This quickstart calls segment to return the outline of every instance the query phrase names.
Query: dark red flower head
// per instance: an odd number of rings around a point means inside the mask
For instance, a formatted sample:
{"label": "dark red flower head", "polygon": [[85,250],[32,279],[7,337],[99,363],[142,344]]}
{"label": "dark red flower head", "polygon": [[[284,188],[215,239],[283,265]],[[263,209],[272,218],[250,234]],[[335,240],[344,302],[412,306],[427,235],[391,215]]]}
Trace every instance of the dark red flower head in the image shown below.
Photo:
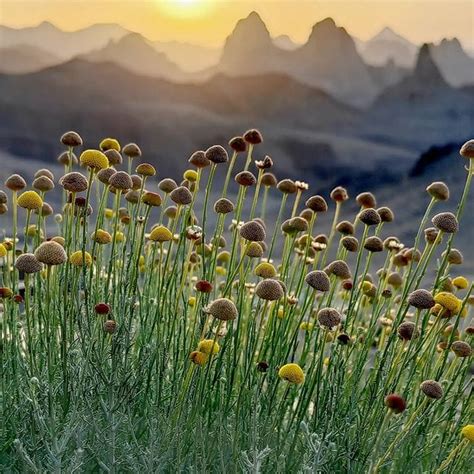
{"label": "dark red flower head", "polygon": [[205,293],[209,293],[212,291],[213,287],[213,285],[209,282],[205,280],[201,280],[196,283],[195,287],[197,291]]}
{"label": "dark red flower head", "polygon": [[111,309],[109,305],[106,303],[99,303],[95,305],[95,311],[97,314],[104,315],[109,314]]}

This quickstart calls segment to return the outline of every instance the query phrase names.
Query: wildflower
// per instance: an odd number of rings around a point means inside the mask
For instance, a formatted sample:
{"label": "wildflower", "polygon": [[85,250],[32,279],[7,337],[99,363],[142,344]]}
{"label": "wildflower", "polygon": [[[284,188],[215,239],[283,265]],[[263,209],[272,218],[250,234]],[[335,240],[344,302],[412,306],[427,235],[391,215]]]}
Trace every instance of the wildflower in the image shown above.
{"label": "wildflower", "polygon": [[104,168],[97,173],[97,177],[99,181],[106,185],[109,185],[109,179],[116,173],[115,169],[111,168]]}
{"label": "wildflower", "polygon": [[201,366],[205,365],[208,360],[209,356],[206,353],[198,351],[194,351],[190,353],[189,359],[195,364]]}
{"label": "wildflower", "polygon": [[153,192],[149,191],[145,191],[143,194],[141,199],[144,204],[153,207],[157,207],[161,206],[162,202],[162,198],[161,198],[160,194]]}
{"label": "wildflower", "polygon": [[104,322],[103,327],[104,331],[108,334],[113,334],[116,332],[117,328],[117,324],[115,320],[113,320],[109,319]]}
{"label": "wildflower", "polygon": [[412,339],[418,337],[418,331],[415,324],[412,322],[404,322],[399,325],[399,326],[397,330],[398,335],[402,340],[407,341],[411,340]]}
{"label": "wildflower", "polygon": [[74,147],[80,146],[84,143],[81,137],[77,132],[73,131],[70,131],[66,132],[62,135],[60,140],[63,145],[73,148]]}
{"label": "wildflower", "polygon": [[262,299],[268,301],[276,301],[284,296],[284,291],[279,281],[272,279],[265,279],[260,281],[257,285],[255,289],[255,293]]}
{"label": "wildflower", "polygon": [[228,199],[224,198],[220,198],[215,202],[214,207],[215,212],[219,214],[226,214],[234,211],[234,206],[232,202]]}
{"label": "wildflower", "polygon": [[384,402],[385,404],[393,413],[398,414],[402,413],[406,408],[406,403],[404,399],[401,395],[395,394],[390,394],[385,397]]}
{"label": "wildflower", "polygon": [[403,283],[403,279],[399,272],[391,272],[388,277],[386,282],[390,285],[395,288],[399,288]]}
{"label": "wildflower", "polygon": [[465,158],[468,159],[474,159],[474,140],[469,140],[463,144],[460,150],[460,155]]}
{"label": "wildflower", "polygon": [[349,199],[349,197],[346,189],[342,187],[338,186],[331,191],[330,196],[333,201],[338,202],[343,202]]}
{"label": "wildflower", "polygon": [[244,239],[251,242],[260,242],[265,240],[266,236],[265,230],[263,226],[257,221],[253,220],[254,221],[249,221],[242,225],[240,229],[240,236]]}
{"label": "wildflower", "polygon": [[441,292],[434,296],[434,301],[439,304],[444,308],[453,313],[458,313],[461,308],[461,302],[456,296],[451,293],[447,292]]}
{"label": "wildflower", "polygon": [[246,187],[254,186],[256,184],[257,180],[255,176],[251,172],[247,171],[243,171],[238,173],[235,177],[235,181],[240,185]]}
{"label": "wildflower", "polygon": [[3,244],[0,244],[0,258],[4,258],[7,254],[7,250]]}
{"label": "wildflower", "polygon": [[325,272],[316,270],[318,271],[312,271],[307,274],[305,278],[306,283],[314,289],[318,291],[325,292],[329,291],[330,287],[330,282],[329,278]]}
{"label": "wildflower", "polygon": [[410,294],[408,298],[408,303],[418,309],[428,309],[432,308],[435,304],[435,300],[432,295],[428,290],[422,289],[417,289]]}
{"label": "wildflower", "polygon": [[33,188],[38,191],[43,192],[47,192],[52,190],[55,186],[53,180],[47,176],[43,175],[35,178],[32,184]]}
{"label": "wildflower", "polygon": [[274,174],[270,173],[266,172],[268,173],[264,173],[261,178],[261,184],[264,186],[269,187],[273,187],[277,186],[277,179]]}
{"label": "wildflower", "polygon": [[140,157],[142,154],[140,147],[135,143],[129,143],[124,146],[122,150],[123,154],[132,159],[135,158]]}
{"label": "wildflower", "polygon": [[101,151],[106,151],[112,149],[117,151],[120,152],[121,148],[120,144],[119,144],[118,140],[117,140],[113,138],[105,138],[100,142],[99,147]]}
{"label": "wildflower", "polygon": [[339,312],[335,309],[331,308],[323,308],[318,311],[317,318],[320,325],[327,329],[331,330],[340,324],[341,320],[341,316]]}
{"label": "wildflower", "polygon": [[442,398],[444,392],[442,386],[437,381],[433,380],[427,380],[421,383],[420,388],[421,390],[428,398],[433,399],[438,399]]}
{"label": "wildflower", "polygon": [[337,260],[332,262],[326,267],[324,271],[329,275],[334,275],[338,278],[344,280],[353,278],[352,277],[350,270],[346,262],[342,260]]}
{"label": "wildflower", "polygon": [[85,176],[78,172],[70,172],[65,175],[61,178],[59,182],[63,187],[66,190],[73,193],[78,193],[87,190],[88,186],[88,181]]}
{"label": "wildflower", "polygon": [[169,178],[164,178],[166,179],[161,180],[158,185],[158,188],[166,194],[170,194],[173,190],[177,188],[177,184],[174,180]]}
{"label": "wildflower", "polygon": [[226,298],[218,298],[211,303],[207,308],[207,312],[216,318],[220,320],[225,321],[236,319],[238,314],[237,309],[234,303],[230,300]]}
{"label": "wildflower", "polygon": [[70,255],[69,260],[72,265],[80,267],[85,266],[90,266],[92,263],[92,259],[91,255],[87,252],[84,252],[80,250],[74,252]]}
{"label": "wildflower", "polygon": [[[462,264],[464,259],[462,253],[457,249],[450,249],[447,258],[448,263],[452,265],[460,265]],[[443,257],[445,255],[444,251],[443,253]]]}
{"label": "wildflower", "polygon": [[0,204],[7,204],[8,200],[7,194],[4,191],[0,190]]}
{"label": "wildflower", "polygon": [[137,166],[135,172],[139,175],[148,177],[152,177],[156,175],[156,170],[154,166],[149,163],[142,163]]}
{"label": "wildflower", "polygon": [[30,210],[36,210],[41,208],[43,204],[42,198],[34,191],[27,191],[23,193],[18,197],[18,205],[23,208]]}
{"label": "wildflower", "polygon": [[77,156],[73,153],[68,151],[64,151],[58,155],[57,160],[59,163],[65,166],[72,166],[73,164],[77,164],[78,162]]}
{"label": "wildflower", "polygon": [[366,208],[375,208],[376,206],[376,199],[374,195],[372,193],[368,192],[363,192],[356,196],[356,201],[361,207]]}
{"label": "wildflower", "polygon": [[248,130],[244,133],[243,138],[247,143],[254,145],[259,144],[263,142],[263,138],[259,130],[255,129],[251,129],[249,130]]}
{"label": "wildflower", "polygon": [[383,243],[383,241],[377,236],[371,236],[366,239],[364,243],[364,248],[370,252],[382,252],[384,248]]}
{"label": "wildflower", "polygon": [[6,287],[0,287],[0,299],[7,299],[12,297],[13,296],[13,292],[10,288]]}
{"label": "wildflower", "polygon": [[336,226],[336,230],[340,233],[344,235],[353,235],[354,233],[354,227],[352,223],[348,221],[340,221]]}
{"label": "wildflower", "polygon": [[8,208],[7,204],[3,203],[1,203],[0,206],[0,215],[6,214],[8,212]]}
{"label": "wildflower", "polygon": [[211,339],[203,339],[205,340],[201,340],[198,344],[198,351],[208,355],[214,355],[218,353],[220,349],[220,348],[219,344],[215,341]]}
{"label": "wildflower", "polygon": [[187,205],[191,203],[192,201],[192,196],[191,192],[185,187],[181,186],[173,190],[170,194],[170,196],[173,201],[174,202],[179,205]]}
{"label": "wildflower", "polygon": [[267,262],[262,262],[256,266],[254,271],[255,275],[264,278],[271,278],[275,277],[277,272],[276,271],[275,267],[271,263]]}
{"label": "wildflower", "polygon": [[290,363],[282,366],[279,370],[278,374],[280,378],[292,384],[301,384],[305,381],[305,376],[303,371],[299,365],[294,363]]}
{"label": "wildflower", "polygon": [[350,336],[344,333],[342,333],[337,336],[337,338],[338,342],[343,345],[348,345],[351,341],[351,340]]}
{"label": "wildflower", "polygon": [[368,226],[372,226],[380,224],[381,220],[380,216],[375,209],[372,208],[368,208],[363,210],[359,213],[358,218],[361,222]]}
{"label": "wildflower", "polygon": [[457,276],[459,277],[454,278],[452,282],[455,287],[459,289],[465,289],[469,286],[469,282],[466,278],[462,276]]}
{"label": "wildflower", "polygon": [[443,232],[450,234],[458,232],[459,225],[457,219],[455,215],[449,212],[444,212],[438,214],[433,217],[432,222],[434,226]]}
{"label": "wildflower", "polygon": [[[463,427],[461,431],[462,436],[468,440],[472,443],[474,443],[474,425],[472,424],[471,424]],[[473,159],[474,157],[474,149],[473,151]]]}
{"label": "wildflower", "polygon": [[109,167],[109,163],[108,159],[104,153],[98,150],[88,149],[83,152],[80,156],[79,161],[82,166],[87,167],[96,171]]}
{"label": "wildflower", "polygon": [[97,303],[94,308],[97,315],[105,315],[109,314],[111,310],[110,305],[109,305],[106,303]]}
{"label": "wildflower", "polygon": [[38,261],[47,265],[58,265],[62,264],[67,261],[67,256],[65,250],[61,245],[54,241],[48,241],[42,243],[36,250],[34,254]]}
{"label": "wildflower", "polygon": [[444,201],[449,199],[450,194],[448,186],[443,182],[432,182],[426,189],[426,190],[430,196],[439,201]]}
{"label": "wildflower", "polygon": [[284,179],[277,183],[277,189],[283,193],[284,194],[292,194],[296,193],[297,189],[296,185],[292,180],[288,179]]}
{"label": "wildflower", "polygon": [[259,361],[257,364],[257,371],[264,373],[266,373],[268,370],[269,366],[268,362],[264,361]]}
{"label": "wildflower", "polygon": [[130,176],[127,172],[123,171],[118,171],[113,174],[109,179],[109,184],[116,189],[121,191],[125,191],[132,188],[133,184],[132,180]]}
{"label": "wildflower", "polygon": [[109,161],[109,165],[112,166],[117,166],[122,164],[123,160],[122,156],[120,152],[114,149],[110,149],[103,152]]}
{"label": "wildflower", "polygon": [[255,164],[257,168],[262,170],[265,169],[270,169],[273,165],[273,161],[271,157],[267,155],[266,155],[263,160],[257,160],[256,159]]}
{"label": "wildflower", "polygon": [[250,258],[261,258],[263,255],[264,251],[260,243],[256,242],[251,242],[248,246],[245,251],[245,255],[249,257]]}
{"label": "wildflower", "polygon": [[19,191],[23,190],[27,186],[26,182],[21,176],[17,174],[12,174],[14,175],[9,176],[5,182],[5,186],[12,191],[16,192]]}
{"label": "wildflower", "polygon": [[231,139],[228,143],[231,149],[238,153],[246,152],[247,146],[246,142],[244,138],[239,136],[236,136]]}
{"label": "wildflower", "polygon": [[341,239],[341,244],[347,251],[352,252],[356,252],[359,247],[358,239],[352,236],[346,236]]}
{"label": "wildflower", "polygon": [[466,342],[462,341],[456,341],[451,344],[451,349],[457,357],[463,358],[468,357],[472,354],[472,349],[470,345]]}
{"label": "wildflower", "polygon": [[394,214],[392,210],[390,208],[386,207],[381,207],[377,209],[377,213],[378,213],[380,217],[382,222],[387,223],[392,222],[394,219]]}
{"label": "wildflower", "polygon": [[305,331],[311,332],[314,328],[314,324],[310,322],[303,321],[300,325],[300,330]]}
{"label": "wildflower", "polygon": [[215,164],[217,164],[224,163],[228,161],[228,156],[227,152],[222,146],[218,145],[215,145],[210,147],[205,151],[205,155],[208,160]]}
{"label": "wildflower", "polygon": [[166,227],[162,225],[158,225],[153,228],[149,236],[149,239],[156,242],[166,242],[172,240],[173,236],[170,230]]}

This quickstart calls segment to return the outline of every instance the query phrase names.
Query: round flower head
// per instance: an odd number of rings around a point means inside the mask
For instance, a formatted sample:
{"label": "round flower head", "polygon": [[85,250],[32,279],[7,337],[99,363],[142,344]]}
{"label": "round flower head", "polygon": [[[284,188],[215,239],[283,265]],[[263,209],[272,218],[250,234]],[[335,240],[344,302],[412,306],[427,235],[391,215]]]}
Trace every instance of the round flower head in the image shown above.
{"label": "round flower head", "polygon": [[71,264],[78,267],[89,266],[92,264],[92,259],[91,255],[87,252],[84,252],[80,250],[74,252],[70,255],[69,260]]}
{"label": "round flower head", "polygon": [[451,350],[453,351],[456,356],[461,358],[470,357],[472,353],[472,349],[469,343],[468,343],[464,341],[454,341],[451,346]]}
{"label": "round flower head", "polygon": [[211,162],[215,164],[217,164],[224,163],[228,161],[228,156],[227,151],[221,146],[219,145],[215,145],[210,147],[205,151],[205,157]]}
{"label": "round flower head", "polygon": [[335,309],[331,308],[323,308],[317,313],[317,318],[320,325],[327,329],[331,330],[340,324],[341,320],[341,316],[339,312]]}
{"label": "round flower head", "polygon": [[234,211],[234,206],[232,202],[228,199],[224,198],[220,198],[215,202],[214,207],[214,211],[219,214],[227,214]]}
{"label": "round flower head", "polygon": [[18,197],[18,205],[24,209],[33,210],[37,210],[42,208],[43,202],[42,198],[34,191],[27,191],[23,193]]}
{"label": "round flower head", "polygon": [[259,361],[257,364],[257,371],[261,372],[262,373],[266,373],[269,367],[269,366],[268,362],[264,361]]}
{"label": "round flower head", "polygon": [[13,292],[10,288],[6,287],[0,287],[0,299],[8,299],[12,297],[13,296]]}
{"label": "round flower head", "polygon": [[259,144],[263,142],[263,138],[260,132],[256,129],[250,129],[245,132],[243,136],[244,140],[248,143],[254,145]]}
{"label": "round flower head", "polygon": [[206,153],[204,151],[200,150],[195,152],[194,152],[189,159],[188,162],[198,168],[204,168],[210,165],[210,160],[206,157]]}
{"label": "round flower head", "polygon": [[346,262],[342,260],[337,260],[332,262],[327,266],[325,270],[328,275],[334,275],[338,278],[344,280],[353,278],[352,277],[350,270]]}
{"label": "round flower head", "polygon": [[156,170],[154,166],[149,163],[142,163],[137,166],[135,172],[139,175],[148,177],[152,177],[156,175]]}
{"label": "round flower head", "polygon": [[280,378],[292,384],[301,384],[305,381],[305,376],[303,371],[301,367],[297,364],[293,363],[289,363],[282,366],[279,370],[278,374]]}
{"label": "round flower head", "polygon": [[392,210],[390,208],[386,207],[381,207],[377,209],[377,213],[378,213],[382,222],[392,222],[394,219],[394,214]]}
{"label": "round flower head", "polygon": [[78,162],[77,156],[73,153],[68,151],[64,151],[58,155],[57,160],[59,163],[65,166],[72,166],[73,164],[77,164]]}
{"label": "round flower head", "polygon": [[122,154],[121,156],[120,152],[114,149],[110,149],[105,151],[104,152],[105,157],[106,156],[109,161],[109,166],[114,166],[121,165],[123,161]]}
{"label": "round flower head", "polygon": [[27,186],[26,182],[21,176],[17,174],[12,174],[14,175],[9,176],[5,182],[5,186],[12,191],[16,192],[19,191],[23,190]]}
{"label": "round flower head", "polygon": [[42,169],[37,170],[34,175],[34,178],[39,178],[37,177],[45,176],[49,178],[50,180],[54,181],[54,175],[49,169],[45,168],[40,168]]}
{"label": "round flower head", "polygon": [[237,309],[234,303],[230,300],[226,298],[220,298],[213,301],[207,308],[207,312],[217,319],[224,321],[232,320],[236,318],[238,314]]}
{"label": "round flower head", "polygon": [[428,309],[432,308],[435,304],[435,300],[432,295],[428,290],[422,289],[417,289],[411,293],[408,297],[408,303],[412,306],[418,309]]}
{"label": "round flower head", "polygon": [[257,276],[261,277],[266,279],[275,277],[277,273],[275,268],[271,263],[267,262],[262,262],[256,266],[254,271]]}
{"label": "round flower head", "polygon": [[455,215],[449,212],[444,212],[438,214],[433,217],[432,222],[434,226],[443,232],[450,234],[458,232],[459,225],[457,219]]}
{"label": "round flower head", "polygon": [[142,202],[147,205],[149,206],[156,207],[161,206],[162,200],[161,196],[157,193],[149,191],[145,191],[142,196]]}
{"label": "round flower head", "polygon": [[170,196],[173,201],[174,202],[179,205],[187,205],[191,203],[192,201],[192,195],[190,191],[186,187],[182,186],[178,187],[170,193]]}
{"label": "round flower head", "polygon": [[245,254],[247,256],[250,258],[261,258],[263,255],[264,251],[260,243],[256,242],[251,242],[249,246],[247,248]]}
{"label": "round flower head", "polygon": [[132,179],[128,173],[124,171],[118,171],[113,174],[109,179],[109,184],[117,190],[124,191],[131,189],[133,185]]}
{"label": "round flower head", "polygon": [[218,343],[212,339],[204,339],[204,340],[199,341],[197,349],[201,352],[208,355],[214,355],[218,353],[220,349],[220,347]]}
{"label": "round flower head", "polygon": [[429,398],[432,399],[441,399],[444,393],[442,386],[437,381],[433,380],[427,380],[423,382],[422,382],[420,386],[421,391]]}
{"label": "round flower head", "polygon": [[306,283],[314,289],[318,291],[325,292],[329,291],[330,287],[330,281],[328,275],[323,271],[315,270],[317,271],[312,271],[307,274],[305,278]]}
{"label": "round flower head", "polygon": [[293,234],[301,232],[306,232],[308,229],[308,222],[304,219],[301,217],[297,216],[292,218],[287,221],[287,229],[283,231],[286,232],[290,234]]}
{"label": "round flower head", "polygon": [[113,334],[115,333],[117,329],[117,325],[116,321],[112,320],[106,320],[104,323],[103,328],[105,333],[106,332],[108,334]]}
{"label": "round flower head", "polygon": [[358,218],[361,222],[368,226],[371,226],[380,224],[381,220],[380,216],[376,210],[372,208],[368,208],[363,210],[359,213]]}
{"label": "round flower head", "polygon": [[393,413],[398,414],[402,413],[406,408],[406,403],[404,399],[401,395],[395,394],[390,394],[385,397],[384,402],[385,404]]}
{"label": "round flower head", "polygon": [[103,315],[109,314],[111,310],[111,306],[106,303],[97,303],[94,308],[96,313],[96,314]]}
{"label": "round flower head", "polygon": [[255,185],[257,181],[255,176],[251,172],[247,171],[243,171],[238,173],[235,177],[235,181],[240,185],[246,187],[254,186]]}
{"label": "round flower head", "polygon": [[65,250],[61,245],[54,241],[48,241],[42,243],[36,250],[34,254],[37,260],[42,263],[53,266],[62,264],[67,261],[67,256]]}
{"label": "round flower head", "polygon": [[462,276],[457,276],[459,277],[454,278],[452,282],[454,286],[458,289],[465,289],[469,286],[469,282],[466,278]]}
{"label": "round flower head", "polygon": [[[469,425],[464,426],[461,431],[462,436],[468,440],[472,443],[474,443],[474,426],[473,424],[469,424]],[[473,159],[474,157],[474,148],[473,150]],[[473,144],[473,149],[474,147],[474,142]]]}
{"label": "round flower head", "polygon": [[261,178],[261,184],[264,186],[269,187],[273,187],[277,186],[277,179],[273,173],[264,173]]}
{"label": "round flower head", "polygon": [[346,236],[341,239],[341,243],[344,248],[350,252],[356,252],[359,247],[358,239],[352,236]]}
{"label": "round flower head", "polygon": [[98,177],[99,181],[106,185],[109,185],[109,181],[110,177],[116,173],[115,169],[111,168],[107,168],[100,170],[97,174],[97,179]]}
{"label": "round flower head", "polygon": [[117,139],[111,138],[105,138],[100,142],[99,147],[101,151],[106,151],[112,149],[117,151],[120,152],[121,148],[120,144]]}
{"label": "round flower head", "polygon": [[2,244],[0,244],[0,258],[4,258],[7,254],[7,248]]}
{"label": "round flower head", "polygon": [[136,158],[141,156],[142,154],[140,147],[137,144],[133,143],[129,143],[124,146],[122,150],[123,154],[129,158]]}
{"label": "round flower head", "polygon": [[262,299],[268,301],[275,301],[282,298],[284,296],[284,292],[282,287],[280,283],[276,280],[272,279],[265,279],[260,281],[257,285],[255,289],[255,293]]}
{"label": "round flower head", "polygon": [[330,196],[333,201],[337,202],[341,202],[345,201],[349,199],[349,196],[346,189],[342,187],[338,186],[331,191]]}
{"label": "round flower head", "polygon": [[300,213],[299,216],[303,218],[308,222],[310,222],[312,218],[314,213],[313,212],[311,209],[305,208],[307,209],[303,209]]}
{"label": "round flower head", "polygon": [[460,150],[460,155],[465,158],[468,159],[474,159],[474,140],[471,139],[463,144]]}
{"label": "round flower head", "polygon": [[139,202],[140,198],[140,192],[132,189],[125,194],[125,200],[133,204],[137,204]]}
{"label": "round flower head", "polygon": [[377,236],[371,236],[366,239],[364,243],[364,248],[370,252],[382,252],[384,248],[383,243],[383,241]]}
{"label": "round flower head", "polygon": [[374,195],[372,193],[368,192],[363,192],[356,196],[356,201],[361,207],[366,208],[375,208],[376,206],[376,199]]}
{"label": "round flower head", "polygon": [[444,201],[449,199],[450,195],[449,189],[447,185],[443,182],[432,182],[426,189],[426,190],[430,196],[439,201]]}
{"label": "round flower head", "polygon": [[42,263],[38,261],[34,254],[30,253],[25,253],[19,256],[18,256],[15,262],[15,266],[19,272],[23,272],[29,274],[40,272],[43,268]]}
{"label": "round flower head", "polygon": [[84,143],[81,137],[77,132],[73,131],[69,131],[67,132],[66,132],[62,135],[60,140],[63,145],[70,147],[75,147],[80,146]]}
{"label": "round flower head", "polygon": [[61,178],[59,182],[63,187],[66,190],[73,193],[77,193],[85,191],[88,187],[88,181],[85,176],[78,172],[70,172],[65,175]]}
{"label": "round flower head", "polygon": [[294,181],[293,181],[289,179],[284,179],[280,181],[279,181],[277,185],[277,189],[283,193],[286,194],[293,194],[297,192],[297,187]]}
{"label": "round flower head", "polygon": [[198,177],[198,172],[192,169],[189,169],[185,171],[183,175],[183,178],[190,183],[193,183],[197,181]]}
{"label": "round flower head", "polygon": [[178,187],[176,182],[172,179],[168,178],[164,178],[166,179],[161,180],[158,185],[158,188],[166,194],[168,194]]}
{"label": "round flower head", "polygon": [[41,209],[35,210],[35,213],[45,217],[52,215],[54,211],[50,204],[46,203],[48,202],[43,202]]}
{"label": "round flower head", "polygon": [[103,152],[98,150],[88,149],[81,154],[79,159],[81,166],[87,167],[96,171],[109,167],[109,161],[107,157]]}
{"label": "round flower head", "polygon": [[151,232],[149,236],[149,239],[156,242],[166,242],[172,240],[173,236],[170,230],[166,227],[162,225],[157,225],[159,226],[154,227]]}
{"label": "round flower head", "polygon": [[255,165],[256,165],[258,169],[264,170],[265,169],[271,169],[269,168],[273,167],[273,161],[271,157],[267,155],[266,155],[263,160],[259,160],[255,161]]}
{"label": "round flower head", "polygon": [[98,229],[97,231],[93,233],[91,237],[93,241],[97,243],[97,244],[104,245],[108,244],[112,242],[112,237],[109,232],[106,231],[102,229]]}
{"label": "round flower head", "polygon": [[208,360],[209,356],[209,355],[203,352],[199,351],[194,351],[190,354],[189,358],[195,365],[204,366]]}
{"label": "round flower head", "polygon": [[348,221],[340,221],[336,226],[336,230],[342,234],[345,235],[353,235],[354,233],[354,227],[352,223]]}
{"label": "round flower head", "polygon": [[255,242],[259,242],[264,241],[266,237],[266,233],[264,227],[260,223],[255,220],[249,221],[243,224],[240,229],[240,236],[244,239],[248,241]]}
{"label": "round flower head", "polygon": [[438,236],[439,232],[436,228],[432,227],[425,229],[424,232],[425,239],[428,244],[434,244]]}
{"label": "round flower head", "polygon": [[0,190],[0,204],[7,204],[8,200],[7,194],[4,191]]}
{"label": "round flower head", "polygon": [[454,294],[447,292],[441,292],[436,294],[434,298],[435,303],[439,304],[445,309],[454,314],[458,314],[461,309],[461,302]]}
{"label": "round flower head", "polygon": [[196,291],[204,293],[210,293],[213,289],[213,284],[206,280],[199,280],[198,282],[197,280],[195,287]]}
{"label": "round flower head", "polygon": [[243,137],[237,136],[231,139],[228,143],[231,149],[235,151],[237,153],[241,153],[246,151],[247,146],[246,142]]}
{"label": "round flower head", "polygon": [[39,176],[34,179],[34,180],[32,184],[33,188],[41,192],[46,192],[50,191],[55,188],[54,187],[54,182],[47,176]]}
{"label": "round flower head", "polygon": [[[447,261],[452,265],[460,265],[462,264],[464,259],[462,253],[457,249],[450,249],[450,250],[447,257]],[[444,252],[443,255],[444,257]]]}
{"label": "round flower head", "polygon": [[416,325],[412,322],[404,322],[399,325],[399,326],[397,330],[398,335],[402,340],[407,341],[417,337],[418,336],[418,332],[416,328]]}

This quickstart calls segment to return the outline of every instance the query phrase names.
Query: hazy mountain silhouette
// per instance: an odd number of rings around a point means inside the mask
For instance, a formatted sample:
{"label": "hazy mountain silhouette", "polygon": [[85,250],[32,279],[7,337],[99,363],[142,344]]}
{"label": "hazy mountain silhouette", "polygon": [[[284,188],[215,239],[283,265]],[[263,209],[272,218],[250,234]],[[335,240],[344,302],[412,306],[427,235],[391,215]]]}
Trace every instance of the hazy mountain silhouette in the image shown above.
{"label": "hazy mountain silhouette", "polygon": [[23,44],[0,49],[0,72],[17,74],[21,74],[38,71],[45,68],[63,62],[60,58],[49,53],[37,47]]}

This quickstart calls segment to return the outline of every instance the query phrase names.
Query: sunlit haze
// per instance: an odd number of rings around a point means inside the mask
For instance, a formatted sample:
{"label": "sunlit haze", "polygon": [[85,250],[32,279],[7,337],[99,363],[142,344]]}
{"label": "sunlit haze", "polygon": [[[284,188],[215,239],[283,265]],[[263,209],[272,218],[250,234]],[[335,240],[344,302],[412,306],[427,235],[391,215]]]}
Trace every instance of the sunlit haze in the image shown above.
{"label": "sunlit haze", "polygon": [[117,23],[131,30],[140,32],[151,39],[165,41],[176,40],[208,45],[220,45],[238,20],[253,10],[258,11],[267,25],[272,35],[288,34],[295,41],[304,42],[315,22],[329,16],[355,36],[362,39],[369,38],[386,26],[392,27],[395,31],[414,42],[437,41],[444,37],[457,37],[470,49],[474,44],[474,7],[472,1],[399,1],[383,0],[361,1],[265,1],[177,0],[122,1],[108,0],[80,1],[64,0],[14,1],[3,0],[0,15],[0,24],[16,27],[32,26],[46,20],[65,30],[75,30],[97,23]]}

